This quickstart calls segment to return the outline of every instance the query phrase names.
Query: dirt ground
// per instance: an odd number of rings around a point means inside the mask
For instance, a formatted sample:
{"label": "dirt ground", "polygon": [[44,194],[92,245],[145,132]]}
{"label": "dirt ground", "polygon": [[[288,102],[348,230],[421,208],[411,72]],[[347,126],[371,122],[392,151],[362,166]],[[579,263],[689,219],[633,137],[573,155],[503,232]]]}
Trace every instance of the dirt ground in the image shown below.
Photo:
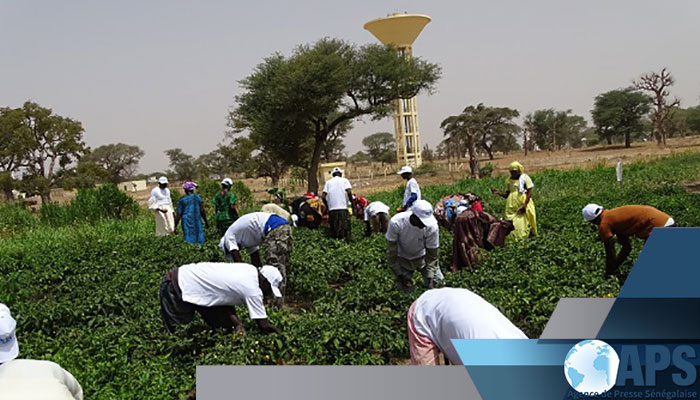
{"label": "dirt ground", "polygon": [[[516,160],[523,164],[527,172],[534,172],[545,169],[557,169],[590,168],[598,166],[611,166],[620,161],[626,163],[649,160],[690,151],[700,151],[700,135],[692,137],[669,139],[666,147],[660,147],[653,142],[635,143],[629,149],[621,145],[603,146],[596,146],[579,149],[570,149],[553,152],[546,151],[532,152],[526,156],[521,152],[506,154],[495,154],[493,161],[483,157],[480,161],[482,167],[489,162],[494,165],[494,174],[506,173],[508,164]],[[384,191],[393,190],[403,182],[396,172],[400,166],[396,164],[365,163],[363,164],[349,164],[345,170],[345,176],[352,182],[355,192],[362,196]],[[427,167],[424,174],[418,173],[417,178],[422,185],[446,184],[468,176],[468,159],[436,160]],[[266,191],[271,185],[271,180],[263,178],[241,179],[251,190],[256,200],[262,203],[271,200]],[[303,194],[306,190],[306,183],[283,178],[279,184],[286,189],[289,198]],[[153,186],[149,186],[147,190],[127,193],[138,201],[140,205],[145,206]],[[74,197],[74,193],[57,189],[52,194],[52,199],[61,203],[69,201]],[[700,191],[700,182],[688,184],[689,190]],[[173,186],[180,190],[178,184]]]}

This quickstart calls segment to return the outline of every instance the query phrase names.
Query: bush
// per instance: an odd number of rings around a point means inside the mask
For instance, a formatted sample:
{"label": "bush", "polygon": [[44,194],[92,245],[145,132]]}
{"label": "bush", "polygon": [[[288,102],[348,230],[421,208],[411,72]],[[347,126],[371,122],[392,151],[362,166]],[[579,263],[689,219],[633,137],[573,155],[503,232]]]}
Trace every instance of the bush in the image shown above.
{"label": "bush", "polygon": [[59,226],[82,222],[95,223],[104,219],[129,219],[139,215],[139,206],[131,197],[119,190],[117,186],[112,184],[106,184],[94,189],[80,189],[76,197],[68,205],[59,205],[55,203],[42,205],[40,212],[40,222],[53,226]]}
{"label": "bush", "polygon": [[479,176],[480,178],[491,177],[493,173],[494,169],[494,165],[492,163],[488,162],[479,170]]}
{"label": "bush", "polygon": [[37,224],[37,220],[32,213],[19,204],[15,204],[4,204],[0,205],[0,231],[4,234],[9,234],[33,228]]}

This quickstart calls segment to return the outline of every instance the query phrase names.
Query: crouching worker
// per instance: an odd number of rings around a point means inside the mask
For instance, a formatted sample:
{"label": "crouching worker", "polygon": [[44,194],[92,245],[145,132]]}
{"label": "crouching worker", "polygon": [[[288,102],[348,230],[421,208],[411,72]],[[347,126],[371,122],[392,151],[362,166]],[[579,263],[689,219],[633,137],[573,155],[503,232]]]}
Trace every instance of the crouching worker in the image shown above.
{"label": "crouching worker", "polygon": [[174,333],[175,325],[188,323],[193,319],[195,311],[199,313],[207,324],[212,328],[225,328],[240,334],[245,333],[244,326],[235,313],[235,306],[245,304],[250,318],[255,321],[260,329],[265,333],[279,332],[268,320],[264,304],[264,297],[282,298],[279,286],[282,280],[282,274],[274,267],[266,265],[260,269],[252,265],[244,263],[224,263],[202,262],[204,263],[189,264],[173,269],[164,276],[160,286],[160,295],[161,313],[167,332]]}
{"label": "crouching worker", "polygon": [[413,290],[412,278],[415,271],[419,271],[423,277],[425,285],[429,288],[433,288],[436,282],[442,281],[443,277],[438,264],[439,230],[437,221],[434,217],[431,204],[424,200],[418,200],[412,204],[410,211],[399,213],[390,220],[387,232],[385,236],[387,241],[387,263],[394,273],[399,290],[404,292]]}
{"label": "crouching worker", "polygon": [[259,268],[263,265],[259,252],[259,246],[264,244],[264,263],[278,268],[284,278],[284,282],[281,287],[283,294],[287,276],[287,266],[289,265],[292,248],[292,230],[287,220],[275,214],[260,212],[253,212],[240,217],[229,227],[219,243],[220,250],[224,252],[226,259],[238,262],[243,262],[239,249],[244,247],[248,251],[252,264]]}
{"label": "crouching worker", "polygon": [[386,233],[390,219],[389,214],[389,207],[381,201],[376,201],[368,204],[363,211],[366,228],[365,233],[366,236],[371,236],[372,232],[377,233]]}
{"label": "crouching worker", "polygon": [[527,339],[527,336],[510,321],[495,307],[476,294],[466,289],[456,288],[443,288],[425,291],[410,307],[407,315],[408,331],[411,361],[411,365],[439,365],[439,352],[444,354],[446,363],[463,365],[450,339]]}
{"label": "crouching worker", "polygon": [[[606,275],[611,275],[616,273],[618,269],[628,257],[632,249],[629,237],[635,236],[646,241],[655,227],[676,227],[675,221],[667,214],[653,207],[640,205],[628,205],[607,210],[596,204],[592,203],[585,206],[582,210],[584,220],[597,225],[600,239],[604,244],[606,256]],[[620,253],[616,255],[615,246],[615,236],[622,247]]]}

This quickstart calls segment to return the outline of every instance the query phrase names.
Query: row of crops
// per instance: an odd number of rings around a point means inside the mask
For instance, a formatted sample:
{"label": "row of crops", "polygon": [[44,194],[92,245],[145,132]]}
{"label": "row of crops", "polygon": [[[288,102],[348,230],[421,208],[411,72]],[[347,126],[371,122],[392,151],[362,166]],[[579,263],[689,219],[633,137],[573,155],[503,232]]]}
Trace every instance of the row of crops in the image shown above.
{"label": "row of crops", "polygon": [[[347,243],[330,239],[325,231],[296,230],[286,305],[283,309],[269,309],[270,318],[283,332],[265,337],[246,319],[248,335],[238,336],[206,330],[201,319],[181,328],[176,335],[167,335],[161,324],[157,289],[164,272],[175,266],[196,261],[220,261],[215,232],[209,229],[206,245],[188,245],[179,237],[154,238],[151,218],[141,215],[129,219],[104,219],[98,223],[71,222],[62,226],[33,222],[31,227],[0,239],[0,301],[9,305],[17,319],[22,357],[54,360],[73,373],[83,385],[87,398],[112,399],[134,398],[145,399],[185,398],[195,385],[195,366],[199,364],[382,364],[404,362],[408,355],[404,313],[419,293],[401,294],[394,289],[393,277],[385,263],[383,236],[363,237],[361,221],[353,221],[353,242]],[[686,154],[649,163],[625,166],[625,186],[620,190],[612,168],[532,173],[541,237],[490,252],[476,272],[446,273],[447,285],[470,288],[494,304],[530,337],[538,337],[560,297],[600,297],[617,295],[621,284],[616,277],[604,278],[604,253],[591,225],[581,221],[580,208],[591,200],[608,207],[635,203],[652,205],[672,215],[683,226],[700,226],[700,195],[687,192],[681,183],[700,179],[700,154]],[[449,186],[423,186],[423,196],[433,202],[450,192],[471,191],[484,197],[486,211],[501,215],[505,201],[490,194],[489,187],[502,185],[502,177],[479,180],[463,180]],[[451,257],[451,234],[441,230],[441,267],[447,272]],[[370,200],[381,200],[395,207],[400,203],[402,191],[373,195]],[[632,261],[642,246],[636,240]],[[621,270],[628,271],[632,264],[630,260]]]}

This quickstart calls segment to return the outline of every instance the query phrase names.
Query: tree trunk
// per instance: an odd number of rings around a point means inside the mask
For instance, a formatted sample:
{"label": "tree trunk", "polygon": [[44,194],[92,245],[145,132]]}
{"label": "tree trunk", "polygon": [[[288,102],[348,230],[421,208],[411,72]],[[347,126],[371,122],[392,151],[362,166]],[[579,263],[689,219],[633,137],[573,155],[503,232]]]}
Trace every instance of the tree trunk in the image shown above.
{"label": "tree trunk", "polygon": [[317,193],[319,186],[317,175],[319,165],[320,161],[321,152],[324,142],[321,133],[316,133],[314,148],[311,161],[310,166],[307,172],[308,181],[307,186],[307,190],[310,192]]}
{"label": "tree trunk", "polygon": [[47,192],[42,192],[40,195],[40,196],[42,200],[42,205],[51,203],[51,195],[50,190]]}
{"label": "tree trunk", "polygon": [[630,135],[629,133],[625,133],[625,148],[630,148],[631,146],[631,140]]}
{"label": "tree trunk", "polygon": [[478,178],[479,174],[479,165],[478,156],[473,140],[468,139],[467,144],[469,156],[470,174],[471,178]]}
{"label": "tree trunk", "polygon": [[607,136],[606,139],[608,145],[612,145],[612,140],[611,136]]}
{"label": "tree trunk", "polygon": [[275,175],[270,177],[271,181],[271,186],[276,188],[279,187],[279,183],[280,175],[276,174],[272,174]]}
{"label": "tree trunk", "polygon": [[5,188],[4,191],[5,196],[7,201],[9,202],[14,201],[14,194],[11,188]]}
{"label": "tree trunk", "polygon": [[490,146],[484,145],[483,146],[486,151],[488,155],[490,160],[493,160],[494,158],[494,157],[493,153],[492,148],[488,147]]}

